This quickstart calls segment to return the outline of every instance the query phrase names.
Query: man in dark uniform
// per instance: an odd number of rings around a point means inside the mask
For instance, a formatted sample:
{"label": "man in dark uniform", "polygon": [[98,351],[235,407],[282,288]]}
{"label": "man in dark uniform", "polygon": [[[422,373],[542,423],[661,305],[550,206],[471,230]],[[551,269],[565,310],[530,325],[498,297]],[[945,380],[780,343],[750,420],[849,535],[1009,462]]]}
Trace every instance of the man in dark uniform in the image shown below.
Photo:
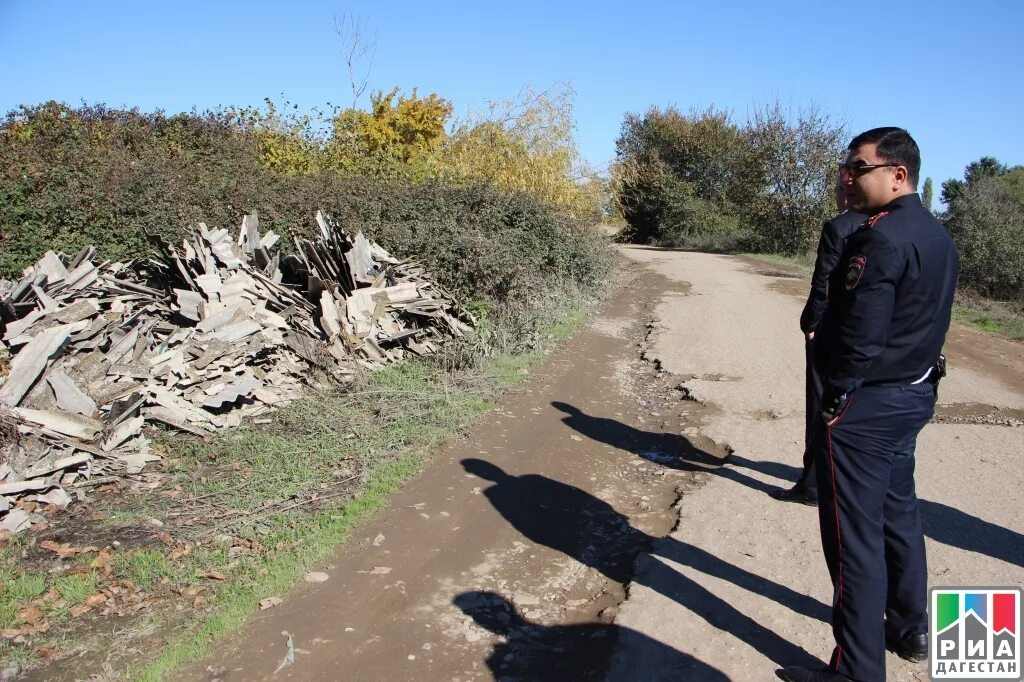
{"label": "man in dark uniform", "polygon": [[794,682],[885,682],[885,648],[909,660],[927,659],[926,573],[925,550],[913,477],[916,436],[933,414],[938,381],[945,365],[940,353],[948,329],[958,269],[957,251],[945,228],[923,206],[916,189],[920,166],[919,148],[905,129],[880,127],[863,133],[852,140],[841,168],[844,181],[854,194],[852,207],[871,216],[850,238],[830,281],[830,295],[824,319],[816,331],[815,363],[823,378],[822,421],[816,434],[820,529],[825,556],[834,587],[832,623],[836,644],[829,666],[822,670],[790,667],[779,671],[780,678]]}
{"label": "man in dark uniform", "polygon": [[778,500],[805,504],[813,506],[817,505],[817,489],[812,442],[815,427],[820,420],[820,402],[822,390],[821,378],[813,364],[813,352],[815,331],[823,316],[828,296],[828,278],[838,262],[847,238],[867,219],[866,215],[847,208],[851,193],[839,175],[835,189],[835,202],[840,214],[825,223],[820,236],[809,296],[800,317],[800,327],[805,337],[805,433],[803,467],[800,478],[791,489],[772,489],[768,494]]}

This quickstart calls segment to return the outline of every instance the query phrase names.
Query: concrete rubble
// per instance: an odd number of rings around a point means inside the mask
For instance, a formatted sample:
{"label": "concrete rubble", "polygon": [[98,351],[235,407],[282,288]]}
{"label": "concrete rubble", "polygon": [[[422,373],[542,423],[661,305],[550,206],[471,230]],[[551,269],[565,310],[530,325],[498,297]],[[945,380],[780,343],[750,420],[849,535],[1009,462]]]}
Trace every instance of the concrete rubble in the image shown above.
{"label": "concrete rubble", "polygon": [[294,239],[294,252],[285,254],[274,248],[281,238],[272,232],[260,235],[256,213],[246,216],[237,235],[199,223],[179,246],[153,237],[155,256],[123,262],[95,262],[91,246],[72,258],[49,251],[16,282],[0,282],[0,535],[14,534],[44,519],[37,512],[49,504],[63,509],[96,484],[142,475],[148,464],[159,460],[145,431],[152,423],[204,437],[293,402],[307,386],[327,379],[340,383],[352,381],[362,368],[374,368],[412,356],[432,355],[448,339],[464,336],[475,322],[418,263],[396,259],[360,233],[351,238],[318,212],[316,240]]}

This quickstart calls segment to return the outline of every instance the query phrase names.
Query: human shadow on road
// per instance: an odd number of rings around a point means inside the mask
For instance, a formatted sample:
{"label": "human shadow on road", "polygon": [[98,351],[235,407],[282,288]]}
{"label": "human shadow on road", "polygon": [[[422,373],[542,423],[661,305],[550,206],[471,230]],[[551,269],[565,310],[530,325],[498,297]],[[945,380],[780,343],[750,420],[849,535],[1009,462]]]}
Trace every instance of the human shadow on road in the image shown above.
{"label": "human shadow on road", "polygon": [[1024,568],[1024,535],[1009,529],[978,518],[955,508],[929,500],[919,499],[923,527],[925,535],[938,542],[969,551],[989,556]]}
{"label": "human shadow on road", "polygon": [[817,659],[715,595],[694,580],[655,561],[652,570],[633,575],[634,560],[640,552],[649,552],[735,585],[755,595],[762,595],[806,617],[828,622],[829,608],[819,601],[727,562],[702,549],[672,538],[655,538],[632,527],[627,518],[605,502],[581,489],[538,474],[510,475],[497,466],[479,459],[464,459],[461,463],[467,472],[493,482],[483,493],[510,524],[531,541],[555,549],[596,570],[618,583],[639,583],[679,603],[717,628],[729,632],[780,665],[817,664]]}
{"label": "human shadow on road", "polygon": [[[777,478],[794,482],[799,478],[802,469],[780,463],[751,460],[732,453],[727,460],[698,448],[687,438],[680,434],[650,432],[632,427],[617,420],[589,415],[574,406],[561,402],[552,402],[553,406],[566,414],[562,421],[582,435],[627,451],[664,466],[685,471],[706,472],[766,492],[777,488],[741,473],[737,468],[744,468]],[[1020,566],[1024,566],[1024,535],[981,519],[944,504],[919,499],[923,528],[925,536],[944,544],[985,555]]]}
{"label": "human shadow on road", "polygon": [[651,680],[699,680],[703,682],[726,682],[729,678],[718,669],[632,629],[597,623],[549,626],[531,622],[518,613],[508,599],[494,592],[472,591],[458,594],[452,602],[482,627],[504,638],[504,642],[495,645],[486,662],[494,678],[498,680],[603,680],[612,645],[624,647],[632,655],[642,656]]}
{"label": "human shadow on road", "polygon": [[798,468],[775,462],[760,462],[744,458],[733,453],[727,459],[708,452],[694,445],[688,438],[681,434],[647,431],[630,426],[618,420],[590,415],[567,403],[555,401],[552,406],[567,414],[562,419],[563,423],[589,438],[635,454],[642,458],[667,467],[684,471],[705,472],[746,486],[767,494],[776,487],[741,472],[737,468],[743,468],[780,478],[796,478],[801,473]]}
{"label": "human shadow on road", "polygon": [[[562,422],[590,438],[632,453],[652,462],[683,471],[704,471],[767,493],[775,487],[737,471],[736,467],[795,482],[800,476],[801,468],[775,462],[760,462],[731,454],[726,460],[701,450],[683,435],[672,433],[657,433],[638,429],[613,419],[591,416],[565,402],[551,402],[555,408],[565,413]],[[941,503],[919,499],[925,535],[937,542],[1024,567],[1024,535]]]}

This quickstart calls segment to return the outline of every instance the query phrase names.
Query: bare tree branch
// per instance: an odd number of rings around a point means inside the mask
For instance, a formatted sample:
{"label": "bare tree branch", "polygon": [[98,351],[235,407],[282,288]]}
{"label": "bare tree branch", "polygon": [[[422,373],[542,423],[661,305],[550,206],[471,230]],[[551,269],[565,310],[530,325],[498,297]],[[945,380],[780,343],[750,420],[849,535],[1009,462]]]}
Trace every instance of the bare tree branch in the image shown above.
{"label": "bare tree branch", "polygon": [[[377,43],[376,34],[370,34],[363,18],[356,16],[350,10],[346,10],[339,15],[334,16],[334,25],[340,44],[340,52],[347,69],[352,95],[352,109],[356,109],[359,99],[366,90],[374,59]],[[364,59],[366,63],[363,69]]]}

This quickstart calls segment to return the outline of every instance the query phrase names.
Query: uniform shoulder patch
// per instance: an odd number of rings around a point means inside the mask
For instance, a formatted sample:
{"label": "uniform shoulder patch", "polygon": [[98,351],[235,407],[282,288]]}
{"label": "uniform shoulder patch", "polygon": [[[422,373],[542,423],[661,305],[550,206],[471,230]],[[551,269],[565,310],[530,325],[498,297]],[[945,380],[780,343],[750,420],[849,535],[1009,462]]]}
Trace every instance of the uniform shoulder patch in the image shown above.
{"label": "uniform shoulder patch", "polygon": [[848,291],[855,289],[859,282],[866,266],[866,257],[862,255],[858,255],[851,258],[849,262],[845,280],[845,289]]}
{"label": "uniform shoulder patch", "polygon": [[861,228],[869,229],[873,228],[879,220],[888,215],[889,211],[882,211],[870,217],[861,224]]}

